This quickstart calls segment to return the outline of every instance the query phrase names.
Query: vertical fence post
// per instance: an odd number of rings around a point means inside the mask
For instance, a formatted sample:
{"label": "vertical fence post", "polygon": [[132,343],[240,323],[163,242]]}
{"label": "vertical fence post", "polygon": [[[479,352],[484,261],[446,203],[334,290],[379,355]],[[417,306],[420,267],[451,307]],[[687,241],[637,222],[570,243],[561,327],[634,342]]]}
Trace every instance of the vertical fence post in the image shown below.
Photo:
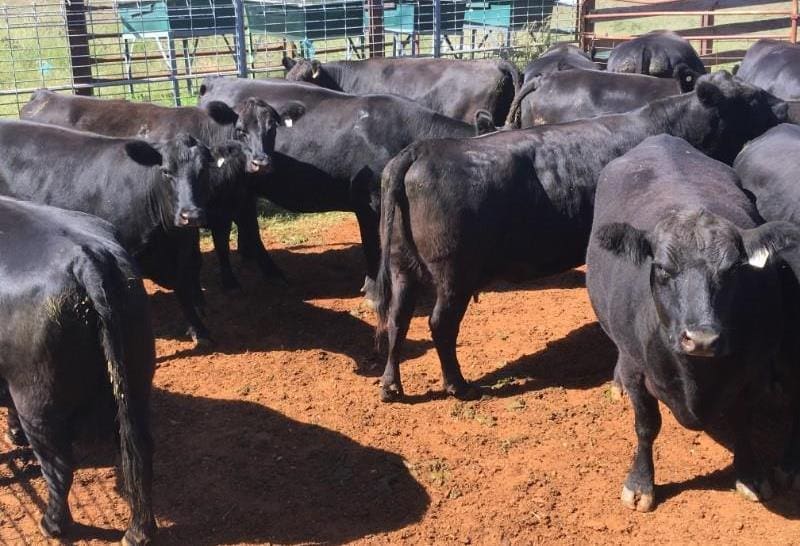
{"label": "vertical fence post", "polygon": [[385,57],[384,27],[384,0],[367,0],[368,20],[368,39],[369,43],[370,57]]}
{"label": "vertical fence post", "polygon": [[[588,51],[594,38],[594,19],[586,19],[586,15],[594,11],[595,7],[595,0],[583,0],[579,3],[578,16],[578,23],[577,27],[580,35],[580,43],[583,50]],[[589,37],[590,33],[592,37],[590,41]]]}
{"label": "vertical fence post", "polygon": [[790,40],[793,44],[797,43],[797,31],[798,9],[798,0],[792,0],[791,17]]}
{"label": "vertical fence post", "polygon": [[244,23],[245,17],[243,0],[233,0],[235,16],[236,50],[238,76],[241,78],[247,78],[248,74],[247,51]]}
{"label": "vertical fence post", "polygon": [[441,0],[434,0],[433,13],[433,30],[434,34],[433,39],[433,56],[437,58],[441,56]]}
{"label": "vertical fence post", "polygon": [[[86,8],[84,0],[65,0],[67,34],[69,46],[73,84],[91,84],[93,80],[87,27],[86,22]],[[94,92],[90,86],[85,88],[78,88],[74,90],[77,95],[91,96]]]}
{"label": "vertical fence post", "polygon": [[[700,41],[700,52],[699,52],[701,56],[707,55],[711,55],[713,52],[713,40],[709,39],[705,39]],[[701,20],[700,25],[703,28],[711,27],[715,24],[714,20],[715,20],[714,14],[708,13],[701,16]]]}

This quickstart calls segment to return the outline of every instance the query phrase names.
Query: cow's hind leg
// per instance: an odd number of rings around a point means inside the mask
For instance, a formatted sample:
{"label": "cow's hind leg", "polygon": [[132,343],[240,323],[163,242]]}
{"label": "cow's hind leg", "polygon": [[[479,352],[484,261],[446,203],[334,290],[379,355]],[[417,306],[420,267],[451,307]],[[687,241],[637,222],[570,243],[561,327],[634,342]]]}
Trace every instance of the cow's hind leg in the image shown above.
{"label": "cow's hind leg", "polygon": [[415,306],[417,282],[412,276],[406,273],[395,273],[392,277],[392,299],[387,321],[388,355],[386,367],[381,380],[381,401],[386,402],[392,402],[400,400],[403,396],[403,391],[400,372],[400,352],[406,337]]}
{"label": "cow's hind leg", "polygon": [[373,210],[365,206],[362,210],[356,210],[356,215],[358,222],[362,243],[362,248],[365,256],[366,264],[366,274],[364,284],[361,289],[368,303],[373,305],[377,298],[375,291],[375,280],[377,273],[380,257],[379,226],[378,217]]}
{"label": "cow's hind leg", "polygon": [[[65,420],[46,414],[42,408],[17,404],[21,424],[33,451],[40,465],[42,474],[48,487],[49,498],[45,513],[40,522],[40,528],[45,536],[52,537],[63,536],[72,520],[67,501],[73,478],[73,470],[70,423]],[[32,394],[28,396],[18,397],[23,400],[29,400],[42,393]]]}
{"label": "cow's hind leg", "polygon": [[248,260],[255,260],[266,279],[277,279],[286,281],[286,277],[282,271],[272,259],[264,246],[260,235],[255,198],[246,200],[240,209],[235,220],[238,230],[238,250],[241,257]]}
{"label": "cow's hind leg", "polygon": [[466,381],[461,373],[456,353],[456,344],[460,326],[471,296],[469,292],[454,291],[448,288],[439,286],[437,290],[436,302],[429,320],[429,324],[436,349],[440,360],[443,378],[443,384],[445,392],[462,400],[473,400],[479,398],[481,394],[480,389]]}
{"label": "cow's hind leg", "polygon": [[629,372],[631,366],[625,366],[625,358],[631,358],[621,354],[617,365],[620,370],[625,389],[629,396],[634,410],[635,420],[635,429],[637,437],[637,446],[633,461],[622,490],[621,499],[626,507],[642,512],[650,511],[655,507],[654,478],[653,444],[661,428],[661,418],[658,402],[646,389],[643,376],[637,372]]}

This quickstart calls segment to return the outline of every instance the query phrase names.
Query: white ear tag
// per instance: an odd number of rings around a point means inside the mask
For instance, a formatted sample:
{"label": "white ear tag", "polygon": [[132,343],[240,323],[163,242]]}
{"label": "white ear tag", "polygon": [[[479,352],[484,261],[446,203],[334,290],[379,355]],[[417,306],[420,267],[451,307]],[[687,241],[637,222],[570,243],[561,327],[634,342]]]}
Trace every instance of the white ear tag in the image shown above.
{"label": "white ear tag", "polygon": [[224,157],[219,157],[216,163],[217,168],[220,168],[225,162],[226,161]]}
{"label": "white ear tag", "polygon": [[293,125],[293,121],[292,119],[287,117],[287,118],[284,119],[284,123],[286,127],[291,128]]}
{"label": "white ear tag", "polygon": [[764,267],[769,257],[769,251],[764,247],[758,249],[749,257],[748,264],[756,268],[760,269]]}

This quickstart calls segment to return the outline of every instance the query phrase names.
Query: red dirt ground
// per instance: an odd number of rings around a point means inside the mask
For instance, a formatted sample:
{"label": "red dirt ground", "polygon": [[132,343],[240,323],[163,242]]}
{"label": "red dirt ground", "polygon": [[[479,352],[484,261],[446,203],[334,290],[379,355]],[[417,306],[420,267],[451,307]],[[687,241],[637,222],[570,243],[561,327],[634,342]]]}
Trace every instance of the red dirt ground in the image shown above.
{"label": "red dirt ground", "polygon": [[[356,224],[349,218],[325,230],[308,244],[285,248],[273,242],[274,257],[292,281],[291,287],[265,283],[253,269],[239,269],[245,293],[231,296],[219,293],[214,258],[207,254],[205,271],[210,325],[220,343],[213,354],[193,355],[190,343],[175,336],[182,326],[173,298],[151,286],[159,361],[155,384],[155,507],[161,530],[158,543],[179,545],[316,543],[486,545],[619,543],[732,544],[800,544],[800,493],[785,493],[766,505],[751,504],[734,494],[730,452],[710,436],[681,429],[665,409],[664,428],[655,446],[659,507],[651,515],[630,512],[617,500],[633,449],[632,412],[626,400],[612,400],[608,387],[615,350],[594,321],[580,269],[524,286],[496,285],[469,308],[460,337],[460,358],[465,375],[491,389],[479,402],[465,403],[441,397],[438,364],[422,312],[413,321],[403,372],[408,404],[385,405],[378,402],[377,371],[368,369],[383,363],[372,351],[374,319],[360,298],[361,262]],[[70,502],[77,525],[71,537],[78,543],[102,544],[120,539],[128,510],[114,489],[113,456],[87,457],[82,451]],[[0,543],[40,544],[36,527],[44,499],[43,481],[0,439]]]}

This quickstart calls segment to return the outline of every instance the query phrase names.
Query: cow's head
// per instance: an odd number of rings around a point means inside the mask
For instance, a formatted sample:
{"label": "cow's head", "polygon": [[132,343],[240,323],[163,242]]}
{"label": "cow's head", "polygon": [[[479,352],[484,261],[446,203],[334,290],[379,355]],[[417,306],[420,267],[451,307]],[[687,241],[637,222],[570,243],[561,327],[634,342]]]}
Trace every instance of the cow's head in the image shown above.
{"label": "cow's head", "polygon": [[209,164],[212,159],[209,149],[190,135],[180,134],[174,138],[158,143],[149,143],[138,140],[128,142],[125,147],[128,156],[138,163],[147,166],[159,166],[160,170],[157,183],[153,187],[151,197],[151,205],[153,212],[165,226],[171,224],[177,227],[198,227],[205,223],[205,207],[211,193],[209,182]]}
{"label": "cow's head", "polygon": [[686,122],[697,124],[697,132],[710,131],[700,146],[703,151],[716,159],[730,164],[746,142],[759,136],[770,128],[785,121],[787,116],[787,106],[785,102],[763,90],[736,78],[723,71],[699,77],[695,87],[697,105],[701,110],[696,113],[689,113]]}
{"label": "cow's head", "polygon": [[289,81],[295,81],[308,82],[326,88],[334,90],[341,91],[339,84],[335,81],[320,62],[315,59],[308,60],[303,58],[295,59],[284,57],[282,63],[287,72],[285,79]]}
{"label": "cow's head", "polygon": [[206,109],[211,117],[221,124],[232,124],[234,128],[234,138],[244,145],[243,151],[249,156],[245,168],[247,173],[270,173],[273,168],[271,155],[274,151],[277,130],[279,126],[291,127],[294,121],[303,115],[304,110],[299,103],[292,103],[279,112],[262,100],[252,97],[239,102],[233,110],[223,102],[213,101],[206,105]]}
{"label": "cow's head", "polygon": [[787,222],[772,222],[753,229],[742,230],[726,220],[704,210],[672,212],[660,220],[652,231],[643,231],[625,223],[612,223],[601,226],[597,234],[599,245],[612,253],[637,265],[649,268],[650,288],[662,333],[674,352],[692,356],[723,356],[730,351],[736,332],[737,312],[741,312],[744,302],[764,295],[753,293],[753,287],[764,286],[756,281],[773,256],[792,250],[800,243],[800,230]]}

